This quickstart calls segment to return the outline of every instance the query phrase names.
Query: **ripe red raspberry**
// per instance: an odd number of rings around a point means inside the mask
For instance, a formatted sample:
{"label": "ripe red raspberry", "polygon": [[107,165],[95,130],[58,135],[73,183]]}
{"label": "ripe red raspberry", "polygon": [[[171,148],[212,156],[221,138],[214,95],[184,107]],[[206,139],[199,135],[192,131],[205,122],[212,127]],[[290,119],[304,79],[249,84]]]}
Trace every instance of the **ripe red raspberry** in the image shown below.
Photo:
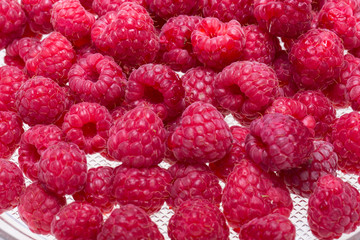
{"label": "ripe red raspberry", "polygon": [[320,177],[313,193],[310,197],[308,203],[308,223],[313,234],[317,237],[323,239],[330,239],[339,238],[344,233],[352,233],[360,223],[360,194],[355,188],[348,183],[342,181],[341,179],[329,174],[324,176]]}
{"label": "ripe red raspberry", "polygon": [[239,237],[241,239],[253,240],[266,239],[295,240],[296,230],[294,224],[286,217],[282,215],[274,213],[276,214],[270,214],[260,218],[256,218],[252,220],[243,226],[242,226]]}
{"label": "ripe red raspberry", "polygon": [[188,70],[193,67],[199,66],[200,64],[193,52],[191,42],[191,35],[193,31],[202,18],[198,16],[193,16],[179,15],[179,16],[171,18],[164,24],[159,35],[159,39],[161,47],[162,57],[162,62],[169,66],[176,71],[180,71],[184,72]]}
{"label": "ripe red raspberry", "polygon": [[271,172],[265,172],[254,163],[246,159],[242,159],[235,167],[233,171],[229,176],[223,192],[222,201],[225,216],[227,219],[230,226],[234,228],[234,230],[238,232],[242,225],[257,217],[262,217],[272,213],[280,213],[288,218],[293,207],[289,191],[281,179]]}
{"label": "ripe red raspberry", "polygon": [[12,66],[19,67],[17,68],[25,70],[25,64],[27,60],[34,57],[40,52],[41,48],[41,44],[40,39],[36,38],[25,37],[23,38],[17,39],[7,46],[6,51],[6,56],[4,57],[4,61],[7,65]]}
{"label": "ripe red raspberry", "polygon": [[228,154],[223,158],[218,161],[209,164],[209,166],[216,176],[220,179],[225,182],[228,176],[233,170],[236,164],[240,162],[242,159],[246,157],[245,146],[245,139],[248,133],[249,133],[249,129],[247,128],[242,127],[238,126],[233,126],[229,128],[231,132],[233,137],[233,144],[232,148]]}
{"label": "ripe red raspberry", "polygon": [[57,32],[51,32],[41,43],[40,49],[36,56],[26,61],[26,68],[29,75],[34,76],[41,76],[48,77],[59,83],[61,85],[65,85],[68,80],[68,72],[73,63],[75,59],[75,52],[71,44],[61,33]]}
{"label": "ripe red raspberry", "polygon": [[0,111],[0,159],[9,159],[15,151],[18,148],[21,136],[24,133],[22,121],[16,113],[9,111]]}
{"label": "ripe red raspberry", "polygon": [[92,41],[99,50],[104,53],[113,57],[117,62],[130,67],[136,67],[140,65],[154,61],[160,46],[157,34],[156,34],[153,21],[149,15],[145,8],[135,3],[130,2],[126,2],[119,7],[118,11],[111,11],[98,19],[92,27],[91,35]]}
{"label": "ripe red raspberry", "polygon": [[231,63],[240,59],[242,51],[245,45],[246,40],[244,31],[238,21],[232,20],[230,22],[224,23],[216,18],[207,17],[203,19],[195,28],[191,35],[191,43],[193,47],[193,53],[197,56],[198,60],[206,66],[217,69],[221,69]]}
{"label": "ripe red raspberry", "polygon": [[56,215],[53,220],[51,224],[51,233],[59,240],[96,240],[98,235],[101,231],[103,224],[103,216],[99,209],[87,203],[73,202],[62,208]]}
{"label": "ripe red raspberry", "polygon": [[86,10],[81,4],[79,0],[59,0],[53,4],[51,12],[51,22],[54,28],[54,30],[59,32],[63,35],[76,46],[80,46],[90,42],[90,38],[91,28],[95,21],[95,16]]}
{"label": "ripe red raspberry", "polygon": [[181,206],[182,203],[188,200],[194,201],[196,199],[203,199],[207,200],[217,206],[219,206],[221,201],[221,194],[222,190],[218,179],[205,164],[188,165],[180,163],[175,163],[177,164],[172,165],[168,170],[172,176],[172,181],[167,190],[169,193],[169,197],[166,202],[170,208],[175,209]]}
{"label": "ripe red raspberry", "polygon": [[70,90],[79,97],[81,101],[91,102],[95,102],[110,108],[112,108],[120,104],[124,99],[126,79],[121,69],[111,57],[104,56],[99,53],[87,54],[83,57],[77,60],[77,62],[71,68],[68,74]]}
{"label": "ripe red raspberry", "polygon": [[2,159],[0,161],[0,183],[1,181],[0,190],[0,214],[1,214],[16,207],[19,203],[21,194],[25,188],[24,178],[20,169],[12,162]]}
{"label": "ripe red raspberry", "polygon": [[314,141],[314,150],[311,155],[309,162],[297,168],[281,171],[281,176],[283,177],[286,184],[290,190],[292,192],[306,198],[309,197],[315,188],[317,180],[324,175],[331,174],[336,176],[337,165],[338,161],[338,157],[334,150],[333,144],[325,141]]}
{"label": "ripe red raspberry", "polygon": [[87,174],[87,178],[85,186],[83,190],[74,194],[73,196],[74,200],[79,201],[85,201],[98,208],[104,213],[110,213],[115,205],[115,200],[112,196],[112,191],[113,181],[114,175],[113,168],[105,166],[100,166],[100,167],[89,169]]}
{"label": "ripe red raspberry", "polygon": [[20,202],[18,208],[19,215],[21,219],[25,222],[31,231],[38,234],[51,234],[51,222],[55,216],[59,211],[66,203],[65,197],[61,197],[54,194],[46,191],[40,183],[35,182],[26,187],[23,193],[20,198]]}
{"label": "ripe red raspberry", "polygon": [[38,162],[43,151],[45,151],[48,147],[61,141],[63,137],[61,129],[54,125],[35,125],[29,129],[22,135],[20,143],[18,162],[21,169],[25,175],[30,179],[34,181],[38,179]]}
{"label": "ripe red raspberry", "polygon": [[74,105],[70,107],[69,111],[65,114],[64,121],[62,128],[63,131],[67,140],[74,143],[79,146],[79,148],[85,151],[85,153],[90,154],[103,151],[106,147],[107,142],[109,135],[109,131],[112,124],[112,120],[111,116],[109,112],[105,107],[95,103],[82,102]]}
{"label": "ripe red raspberry", "polygon": [[248,119],[246,126],[254,119],[262,115],[266,109],[279,95],[279,83],[274,70],[270,67],[262,63],[246,61],[239,62],[236,62],[224,68],[217,76],[215,80],[215,95],[221,107],[228,110],[237,117],[242,118],[241,116]]}
{"label": "ripe red raspberry", "polygon": [[72,143],[60,142],[48,147],[45,151],[42,152],[38,167],[38,177],[40,182],[44,184],[47,189],[59,195],[72,194],[81,190],[82,190],[86,182],[87,170],[87,163],[85,153],[78,148],[78,146]]}
{"label": "ripe red raspberry", "polygon": [[198,1],[190,0],[168,0],[164,1],[150,0],[145,0],[147,8],[148,8],[150,12],[154,13],[158,16],[162,18],[166,19],[179,15],[195,15],[198,13],[199,9]]}
{"label": "ripe red raspberry", "polygon": [[135,106],[144,101],[149,103],[151,110],[158,114],[161,119],[170,119],[179,115],[183,110],[185,106],[184,97],[184,90],[182,86],[181,80],[177,74],[169,67],[165,65],[155,64],[146,64],[133,71],[128,80],[125,98],[127,103],[131,106]]}
{"label": "ripe red raspberry", "polygon": [[225,217],[219,209],[218,207],[207,201],[202,199],[198,199],[194,200],[189,200],[181,204],[179,208],[176,210],[174,215],[170,218],[168,228],[168,234],[171,239],[176,239],[180,240],[191,239],[207,240],[208,239],[227,240],[229,237],[229,228],[226,223]]}
{"label": "ripe red raspberry", "polygon": [[93,0],[92,3],[92,9],[98,16],[102,16],[111,11],[117,11],[119,10],[121,5],[125,2],[133,2],[143,6],[143,7],[147,7],[146,6],[145,0]]}
{"label": "ripe red raspberry", "polygon": [[344,48],[341,39],[336,34],[329,30],[325,29],[313,29],[302,35],[294,44],[289,54],[289,58],[294,68],[295,73],[294,80],[300,88],[315,89],[321,89],[325,87],[339,76],[344,60]]}
{"label": "ripe red raspberry", "polygon": [[208,103],[196,102],[186,108],[182,115],[180,123],[168,140],[168,146],[178,161],[190,163],[203,163],[214,162],[224,157],[231,149],[233,139],[229,128],[222,115],[215,107]]}
{"label": "ripe red raspberry", "polygon": [[106,240],[129,239],[142,239],[163,240],[164,238],[160,232],[157,226],[146,213],[145,211],[138,207],[129,203],[128,205],[123,206],[119,209],[115,209],[108,218],[105,222],[103,227],[97,239],[100,240]]}

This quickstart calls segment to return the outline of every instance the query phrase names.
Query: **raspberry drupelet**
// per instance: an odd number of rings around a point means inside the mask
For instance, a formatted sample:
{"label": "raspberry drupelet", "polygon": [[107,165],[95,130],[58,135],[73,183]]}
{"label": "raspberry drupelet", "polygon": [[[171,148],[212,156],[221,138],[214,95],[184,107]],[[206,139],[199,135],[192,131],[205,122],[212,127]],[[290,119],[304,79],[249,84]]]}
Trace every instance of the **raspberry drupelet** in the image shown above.
{"label": "raspberry drupelet", "polygon": [[15,112],[7,111],[0,111],[0,158],[3,159],[9,159],[13,154],[18,147],[20,142],[21,137],[24,131],[23,127],[23,123],[20,118]]}

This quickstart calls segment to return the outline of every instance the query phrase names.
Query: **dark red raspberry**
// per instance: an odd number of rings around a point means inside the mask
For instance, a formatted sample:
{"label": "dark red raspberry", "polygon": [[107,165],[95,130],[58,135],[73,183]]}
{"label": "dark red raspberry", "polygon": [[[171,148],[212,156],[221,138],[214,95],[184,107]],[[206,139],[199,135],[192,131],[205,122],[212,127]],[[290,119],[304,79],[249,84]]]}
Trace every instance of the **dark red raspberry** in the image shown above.
{"label": "dark red raspberry", "polygon": [[83,57],[77,60],[77,62],[71,68],[68,74],[70,88],[73,93],[78,96],[81,101],[91,102],[95,102],[110,108],[112,108],[120,104],[124,99],[126,79],[121,69],[111,57],[104,56],[99,53],[87,54]]}
{"label": "dark red raspberry", "polygon": [[143,6],[143,7],[147,7],[146,6],[145,0],[93,0],[92,3],[92,9],[98,16],[102,16],[111,11],[117,11],[119,10],[121,5],[125,2],[133,2]]}
{"label": "dark red raspberry", "polygon": [[20,202],[18,208],[19,215],[21,219],[25,222],[31,231],[38,234],[51,234],[51,222],[55,216],[59,211],[66,203],[65,197],[61,197],[54,194],[46,191],[40,183],[35,182],[27,186],[20,198]]}
{"label": "dark red raspberry", "polygon": [[44,184],[47,189],[59,195],[72,194],[81,190],[82,190],[86,182],[87,170],[87,163],[85,153],[78,148],[78,146],[72,143],[60,142],[48,147],[45,151],[42,152],[38,167],[38,173],[39,181]]}
{"label": "dark red raspberry", "polygon": [[149,214],[152,214],[160,210],[165,201],[169,195],[167,188],[171,181],[171,176],[168,171],[157,166],[148,168],[143,168],[139,169],[135,168],[129,168],[121,165],[115,169],[114,174],[115,174],[113,184],[113,195],[121,206],[129,204],[133,204],[141,208]]}
{"label": "dark red raspberry", "polygon": [[270,114],[267,114],[263,117],[253,121],[250,126],[250,132],[245,141],[245,146],[247,154],[251,159],[265,170],[277,171],[297,167],[309,161],[310,156],[313,150],[312,134],[311,134],[309,129],[300,121],[291,116],[278,113],[274,113]]}
{"label": "dark red raspberry", "polygon": [[167,21],[161,29],[159,36],[159,40],[161,45],[162,58],[162,62],[169,66],[176,71],[186,71],[193,67],[199,66],[200,64],[193,52],[191,42],[191,35],[193,31],[202,18],[198,16],[193,16],[179,15],[179,16],[171,18]]}
{"label": "dark red raspberry", "polygon": [[15,151],[18,148],[21,136],[24,133],[22,121],[16,113],[9,111],[0,111],[0,159],[9,159]]}
{"label": "dark red raspberry", "polygon": [[266,109],[279,95],[279,82],[273,69],[265,64],[256,62],[244,61],[236,62],[224,68],[223,71],[218,74],[215,80],[215,95],[221,107],[230,111],[234,115],[238,117],[242,116],[248,119],[248,124],[254,119],[262,115]]}
{"label": "dark red raspberry", "polygon": [[57,213],[52,222],[51,227],[51,233],[59,240],[96,240],[98,235],[101,231],[103,224],[103,216],[99,209],[87,203],[73,202],[64,207]]}
{"label": "dark red raspberry", "polygon": [[106,147],[107,142],[109,135],[109,131],[112,124],[112,120],[111,116],[109,112],[105,107],[95,103],[82,102],[74,105],[70,107],[69,111],[66,113],[62,127],[66,139],[78,145],[85,153],[90,154],[103,151]]}
{"label": "dark red raspberry", "polygon": [[83,190],[74,194],[73,196],[74,200],[79,201],[85,201],[98,208],[104,213],[110,213],[113,208],[115,204],[115,200],[112,196],[112,191],[113,181],[114,175],[113,168],[105,166],[99,166],[101,167],[93,168],[88,170],[86,184]]}
{"label": "dark red raspberry", "polygon": [[188,239],[194,239],[205,240],[210,239],[225,240],[229,239],[229,228],[226,223],[225,217],[219,209],[218,207],[207,201],[202,199],[197,199],[195,200],[189,200],[181,204],[169,221],[168,230],[168,234],[171,239],[183,240]]}
{"label": "dark red raspberry", "polygon": [[25,188],[25,183],[24,178],[20,169],[12,162],[5,160],[1,159],[0,162],[0,173],[1,171],[0,178],[0,214],[1,214],[16,207],[19,203],[20,199],[20,196]]}
{"label": "dark red raspberry", "polygon": [[233,145],[231,151],[223,158],[218,161],[209,164],[209,166],[216,176],[225,182],[228,176],[233,170],[236,164],[240,162],[242,159],[246,157],[245,146],[245,139],[248,133],[249,133],[249,129],[247,128],[242,127],[238,126],[233,126],[229,128],[231,132],[233,137]]}
{"label": "dark red raspberry", "polygon": [[168,147],[173,152],[176,159],[182,162],[193,163],[203,163],[214,162],[224,157],[231,149],[233,139],[229,128],[222,115],[215,107],[208,103],[196,102],[186,108],[182,115],[180,123],[168,140]]}
{"label": "dark red raspberry", "polygon": [[160,232],[157,226],[146,213],[145,211],[138,207],[129,203],[128,205],[123,206],[119,209],[115,209],[108,218],[105,222],[103,227],[97,239],[100,240],[107,240],[130,239],[142,239],[163,240],[164,238]]}
{"label": "dark red raspberry", "polygon": [[149,103],[151,110],[158,114],[161,119],[170,119],[181,114],[185,106],[184,97],[184,90],[182,86],[181,80],[177,74],[169,67],[165,65],[155,64],[146,64],[133,71],[128,80],[125,98],[127,102],[130,106],[135,106],[144,101]]}
{"label": "dark red raspberry", "polygon": [[314,141],[314,150],[308,163],[305,164],[297,168],[281,171],[281,175],[284,179],[285,183],[292,192],[306,198],[309,197],[315,188],[317,180],[324,175],[331,174],[336,176],[337,165],[338,161],[338,157],[334,150],[333,144],[325,141]]}
{"label": "dark red raspberry", "polygon": [[25,82],[16,93],[16,105],[18,113],[23,121],[27,124],[31,126],[38,124],[50,124],[56,122],[60,117],[66,108],[66,99],[67,97],[64,90],[55,82],[48,78],[40,76],[32,78]]}
{"label": "dark red raspberry", "polygon": [[294,80],[300,88],[317,89],[325,88],[328,84],[333,82],[334,78],[338,77],[343,66],[344,58],[344,48],[341,39],[332,31],[325,29],[313,29],[302,35],[294,44],[289,54],[289,58],[294,68],[295,73]]}
{"label": "dark red raspberry", "polygon": [[188,200],[194,201],[196,199],[203,199],[207,200],[217,206],[219,206],[221,201],[221,195],[222,189],[219,183],[218,179],[205,164],[188,165],[180,163],[176,163],[168,169],[168,170],[172,176],[172,180],[171,185],[168,186],[167,190],[169,193],[169,197],[166,202],[170,208],[175,209],[181,206],[182,203]]}
{"label": "dark red raspberry", "polygon": [[237,233],[244,224],[257,217],[262,217],[272,213],[280,213],[288,218],[293,207],[293,206],[290,194],[283,181],[271,172],[265,172],[254,163],[246,159],[242,159],[235,167],[233,171],[229,176],[223,192],[222,201],[225,216],[227,219],[230,226],[234,228]]}
{"label": "dark red raspberry", "polygon": [[159,50],[160,46],[157,34],[156,34],[153,21],[149,15],[145,8],[135,3],[130,2],[126,2],[119,7],[118,11],[112,11],[99,18],[92,27],[91,36],[93,42],[98,49],[102,52],[113,57],[117,62],[130,67],[136,67],[146,63],[153,62]]}
{"label": "dark red raspberry", "polygon": [[7,46],[6,51],[6,55],[4,58],[5,63],[8,65],[17,67],[21,69],[24,69],[27,60],[34,57],[40,52],[41,48],[41,44],[40,39],[36,38],[25,37],[23,38],[17,39]]}
{"label": "dark red raspberry", "polygon": [[43,151],[44,151],[50,146],[62,140],[62,133],[61,129],[54,125],[35,125],[29,129],[22,135],[20,143],[18,162],[21,169],[25,175],[30,179],[34,181],[38,179],[38,162]]}
{"label": "dark red raspberry", "polygon": [[330,239],[339,238],[344,233],[350,233],[354,231],[360,223],[360,195],[358,191],[348,183],[342,181],[341,179],[329,174],[324,176],[320,177],[313,193],[310,197],[308,203],[308,223],[313,234],[320,239]]}
{"label": "dark red raspberry", "polygon": [[162,18],[166,19],[179,15],[183,14],[184,15],[195,15],[199,12],[199,7],[198,0],[168,0],[164,1],[150,0],[145,0],[147,8],[148,8],[150,12],[154,13],[158,16]]}
{"label": "dark red raspberry", "polygon": [[260,218],[256,218],[252,220],[243,226],[242,226],[239,237],[241,239],[253,240],[266,239],[295,240],[296,230],[294,224],[286,217],[282,215],[274,213],[276,214],[270,214]]}
{"label": "dark red raspberry", "polygon": [[86,10],[81,4],[79,0],[59,0],[53,4],[51,12],[51,22],[54,28],[54,30],[59,32],[63,35],[76,46],[80,46],[90,42],[90,38],[91,28],[95,21],[95,16]]}
{"label": "dark red raspberry", "polygon": [[209,17],[203,19],[195,28],[191,35],[191,43],[193,47],[193,53],[197,56],[198,60],[206,66],[217,69],[221,69],[231,63],[240,59],[242,51],[245,45],[246,40],[244,31],[238,21],[232,20],[226,23],[221,22],[219,19]]}

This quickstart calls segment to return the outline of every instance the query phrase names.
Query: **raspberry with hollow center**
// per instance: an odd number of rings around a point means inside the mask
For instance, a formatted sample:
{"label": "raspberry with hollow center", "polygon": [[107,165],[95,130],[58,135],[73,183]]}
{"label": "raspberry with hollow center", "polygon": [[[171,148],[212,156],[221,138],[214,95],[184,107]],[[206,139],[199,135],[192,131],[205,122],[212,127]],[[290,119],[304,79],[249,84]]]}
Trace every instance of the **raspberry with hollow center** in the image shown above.
{"label": "raspberry with hollow center", "polygon": [[32,58],[34,57],[40,52],[41,48],[41,43],[40,39],[32,37],[22,37],[24,38],[17,39],[7,46],[6,51],[6,56],[4,57],[4,61],[7,65],[12,66],[18,67],[20,69],[25,70],[25,65],[27,60]]}

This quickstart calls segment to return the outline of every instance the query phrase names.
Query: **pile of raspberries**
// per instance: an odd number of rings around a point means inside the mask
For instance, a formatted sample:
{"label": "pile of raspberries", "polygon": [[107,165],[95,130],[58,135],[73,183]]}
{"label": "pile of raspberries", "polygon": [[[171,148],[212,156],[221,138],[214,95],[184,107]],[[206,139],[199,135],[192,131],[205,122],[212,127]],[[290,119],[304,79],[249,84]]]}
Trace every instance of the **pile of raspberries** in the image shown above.
{"label": "pile of raspberries", "polygon": [[[86,0],[0,0],[0,49],[4,55],[0,69],[0,214],[17,207],[20,217],[35,234],[52,235],[58,240],[106,240],[117,239],[228,240],[232,228],[242,240],[295,240],[296,228],[289,218],[293,208],[292,194],[300,195],[308,204],[307,219],[313,235],[320,239],[336,239],[357,229],[360,224],[360,194],[357,189],[337,176],[338,172],[360,175],[360,108],[360,2],[355,0]],[[174,213],[167,224],[167,236],[163,235],[149,216],[160,211],[165,203]],[[86,159],[93,154],[100,154],[115,167],[97,165],[90,169]],[[230,128],[224,118],[231,115],[239,124]],[[351,108],[352,112],[336,117],[336,109]]]}

